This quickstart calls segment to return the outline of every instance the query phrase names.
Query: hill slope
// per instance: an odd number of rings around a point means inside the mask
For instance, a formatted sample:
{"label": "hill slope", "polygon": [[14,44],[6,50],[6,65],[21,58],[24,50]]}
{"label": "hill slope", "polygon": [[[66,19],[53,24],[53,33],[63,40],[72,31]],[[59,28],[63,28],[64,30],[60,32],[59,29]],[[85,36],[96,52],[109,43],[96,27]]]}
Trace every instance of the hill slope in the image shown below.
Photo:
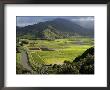
{"label": "hill slope", "polygon": [[[28,37],[30,36],[31,37],[38,38],[42,38],[46,39],[44,38],[48,39],[45,37],[49,37],[51,36],[52,38],[62,38],[71,36],[75,36],[79,35],[82,36],[86,36],[93,37],[94,33],[94,30],[89,29],[82,27],[79,25],[71,21],[64,19],[58,18],[56,19],[55,19],[51,21],[47,21],[38,23],[39,24],[30,25],[23,27],[18,27],[18,26],[16,27],[17,35],[18,36],[24,36],[24,35]],[[49,36],[47,35],[51,35]]]}

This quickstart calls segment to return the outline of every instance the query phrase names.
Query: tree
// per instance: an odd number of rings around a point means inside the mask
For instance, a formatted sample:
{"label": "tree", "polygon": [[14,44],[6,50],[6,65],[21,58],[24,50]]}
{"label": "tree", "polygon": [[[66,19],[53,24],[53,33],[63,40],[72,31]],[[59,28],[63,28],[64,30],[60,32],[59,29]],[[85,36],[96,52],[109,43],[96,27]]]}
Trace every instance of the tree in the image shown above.
{"label": "tree", "polygon": [[26,40],[22,40],[21,43],[23,44],[27,44],[30,43]]}

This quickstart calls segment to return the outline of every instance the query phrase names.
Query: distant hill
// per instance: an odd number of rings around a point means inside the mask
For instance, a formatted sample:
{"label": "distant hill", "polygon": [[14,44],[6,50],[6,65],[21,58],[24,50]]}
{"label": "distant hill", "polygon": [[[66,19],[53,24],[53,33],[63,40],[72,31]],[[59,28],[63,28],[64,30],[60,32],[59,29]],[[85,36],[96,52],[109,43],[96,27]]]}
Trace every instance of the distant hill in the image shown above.
{"label": "distant hill", "polygon": [[63,38],[73,36],[86,36],[93,37],[94,35],[94,30],[90,28],[90,29],[85,28],[77,24],[76,23],[65,19],[64,19],[59,18],[55,19],[51,21],[47,21],[38,23],[39,24],[30,25],[23,27],[18,27],[17,25],[16,30],[17,36],[21,36],[27,38],[27,37],[30,38],[28,37],[33,38],[47,39],[54,38],[52,39],[58,38]]}

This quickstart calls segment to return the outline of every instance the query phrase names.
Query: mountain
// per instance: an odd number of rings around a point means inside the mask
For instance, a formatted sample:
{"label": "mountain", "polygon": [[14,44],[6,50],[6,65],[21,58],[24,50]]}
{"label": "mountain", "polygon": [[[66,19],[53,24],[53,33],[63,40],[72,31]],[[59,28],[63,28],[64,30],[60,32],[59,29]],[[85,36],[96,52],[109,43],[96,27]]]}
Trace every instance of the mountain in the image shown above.
{"label": "mountain", "polygon": [[71,36],[87,36],[92,37],[94,36],[94,32],[93,28],[91,31],[91,27],[89,30],[89,28],[85,28],[79,25],[74,22],[64,19],[60,18],[55,19],[50,21],[41,22],[37,24],[25,26],[26,27],[18,27],[17,25],[16,30],[17,36],[22,36],[33,38],[31,37],[38,38],[46,39],[51,38],[63,38]]}

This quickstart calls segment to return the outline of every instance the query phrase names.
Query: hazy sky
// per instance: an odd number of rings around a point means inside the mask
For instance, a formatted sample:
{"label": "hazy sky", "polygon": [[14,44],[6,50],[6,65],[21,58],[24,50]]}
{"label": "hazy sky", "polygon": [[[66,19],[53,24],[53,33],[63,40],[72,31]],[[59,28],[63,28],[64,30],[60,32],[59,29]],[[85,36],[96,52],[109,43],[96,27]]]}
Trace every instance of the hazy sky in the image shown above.
{"label": "hazy sky", "polygon": [[94,21],[94,16],[17,16],[16,18],[16,22],[17,26],[25,26],[40,23],[38,22],[43,22],[51,20],[58,18],[62,18],[67,19],[71,21],[75,22],[80,25],[85,27],[85,26],[89,27],[93,27]]}

